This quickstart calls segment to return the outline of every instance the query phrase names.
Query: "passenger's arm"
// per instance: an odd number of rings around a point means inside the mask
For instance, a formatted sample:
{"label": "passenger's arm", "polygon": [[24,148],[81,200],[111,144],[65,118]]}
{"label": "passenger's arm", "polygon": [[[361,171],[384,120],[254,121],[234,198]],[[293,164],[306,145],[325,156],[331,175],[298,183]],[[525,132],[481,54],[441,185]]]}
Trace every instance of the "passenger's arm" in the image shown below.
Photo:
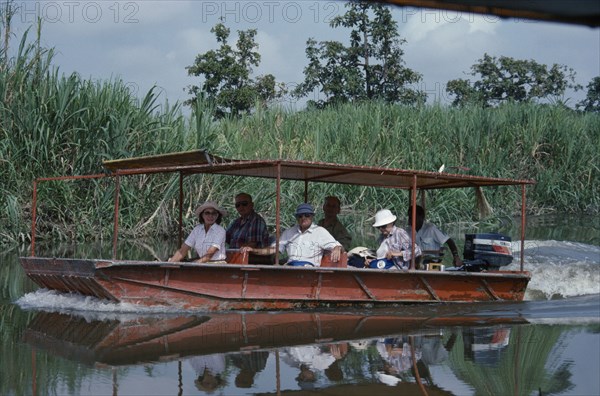
{"label": "passenger's arm", "polygon": [[331,250],[331,261],[333,262],[337,262],[340,260],[342,247],[338,245],[332,249]]}
{"label": "passenger's arm", "polygon": [[190,246],[189,246],[184,243],[174,254],[173,256],[168,259],[168,262],[179,262],[183,260],[187,255],[190,249]]}
{"label": "passenger's arm", "polygon": [[458,249],[455,243],[452,238],[449,238],[446,242],[450,250],[453,257],[453,264],[455,267],[459,267],[463,265],[463,263],[458,252]]}
{"label": "passenger's arm", "polygon": [[258,248],[247,246],[243,246],[245,247],[240,248],[240,252],[245,253],[251,253],[249,252],[259,255],[271,255],[275,253],[275,247],[271,246],[271,247],[262,248]]}
{"label": "passenger's arm", "polygon": [[212,257],[219,249],[218,247],[214,246],[210,246],[207,250],[206,254],[201,257],[197,260],[195,261],[198,263],[205,263],[209,261]]}

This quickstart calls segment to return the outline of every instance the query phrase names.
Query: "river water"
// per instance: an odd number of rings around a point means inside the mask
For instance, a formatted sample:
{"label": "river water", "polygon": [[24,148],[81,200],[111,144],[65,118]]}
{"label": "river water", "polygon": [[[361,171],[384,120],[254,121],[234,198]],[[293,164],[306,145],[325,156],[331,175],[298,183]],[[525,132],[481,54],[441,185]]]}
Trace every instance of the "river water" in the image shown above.
{"label": "river water", "polygon": [[[600,229],[595,218],[560,216],[530,218],[524,252],[525,268],[533,273],[524,303],[414,305],[367,311],[253,312],[210,314],[199,311],[176,312],[112,303],[40,290],[23,275],[17,256],[27,254],[26,249],[0,252],[0,313],[1,346],[0,395],[204,395],[400,395],[600,395]],[[110,246],[101,244],[40,249],[38,255],[110,256]],[[139,243],[122,247],[121,254],[139,258],[165,257],[175,247],[168,243]],[[457,226],[449,232],[462,245],[461,234],[475,230]],[[513,242],[515,260],[510,268],[518,269],[520,243]],[[511,223],[499,229],[518,239],[518,232]]]}

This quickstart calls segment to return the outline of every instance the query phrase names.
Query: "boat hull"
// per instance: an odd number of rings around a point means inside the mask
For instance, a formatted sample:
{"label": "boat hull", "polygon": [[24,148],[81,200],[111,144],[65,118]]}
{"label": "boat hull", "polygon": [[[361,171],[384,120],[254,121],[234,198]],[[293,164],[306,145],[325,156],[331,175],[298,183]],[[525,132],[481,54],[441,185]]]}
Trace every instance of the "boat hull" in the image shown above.
{"label": "boat hull", "polygon": [[364,306],[369,307],[393,304],[451,302],[519,301],[523,299],[531,275],[527,272],[497,271],[480,273],[441,271],[396,271],[344,268],[313,268],[260,265],[208,264],[48,258],[38,257],[21,257],[21,263],[27,275],[41,287],[68,293],[76,293],[108,300],[153,306],[160,305],[188,309],[200,309],[208,311],[241,310],[282,310],[303,308]]}

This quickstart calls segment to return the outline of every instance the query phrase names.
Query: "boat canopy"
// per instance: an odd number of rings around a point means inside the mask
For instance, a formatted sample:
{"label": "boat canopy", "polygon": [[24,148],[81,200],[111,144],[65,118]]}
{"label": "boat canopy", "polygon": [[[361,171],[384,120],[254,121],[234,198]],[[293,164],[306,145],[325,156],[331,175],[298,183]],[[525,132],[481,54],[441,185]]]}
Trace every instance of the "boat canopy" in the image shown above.
{"label": "boat canopy", "polygon": [[447,10],[451,11],[493,15],[503,18],[517,18],[565,23],[596,27],[600,26],[600,2],[588,0],[510,0],[377,0],[367,0],[371,2],[381,2],[393,4],[399,6]]}
{"label": "boat canopy", "polygon": [[179,172],[186,175],[198,173],[276,179],[279,173],[281,179],[311,182],[319,182],[405,189],[411,189],[416,184],[417,189],[433,189],[535,184],[535,181],[485,177],[460,174],[411,170],[382,167],[349,165],[321,162],[277,159],[269,160],[240,160],[228,159],[210,154],[204,149],[184,152],[106,161],[102,162],[105,168],[116,175],[126,175]]}

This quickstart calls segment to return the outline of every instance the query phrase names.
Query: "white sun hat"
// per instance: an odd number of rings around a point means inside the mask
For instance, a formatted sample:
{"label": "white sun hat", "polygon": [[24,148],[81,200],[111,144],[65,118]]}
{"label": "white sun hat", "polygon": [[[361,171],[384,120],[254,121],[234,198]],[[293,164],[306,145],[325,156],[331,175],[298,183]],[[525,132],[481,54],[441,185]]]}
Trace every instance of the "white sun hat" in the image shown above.
{"label": "white sun hat", "polygon": [[376,373],[376,374],[379,380],[386,385],[391,386],[395,386],[402,381],[401,380],[401,379],[397,377],[392,375],[379,372]]}
{"label": "white sun hat", "polygon": [[348,253],[348,255],[357,255],[364,258],[368,257],[375,258],[376,256],[374,252],[370,249],[366,247],[361,246],[351,249]]}
{"label": "white sun hat", "polygon": [[389,209],[383,209],[379,211],[378,211],[375,216],[375,222],[372,227],[379,227],[395,222],[397,218]]}
{"label": "white sun hat", "polygon": [[207,201],[196,208],[195,212],[196,216],[198,216],[206,209],[207,209],[211,208],[220,213],[223,217],[227,215],[227,212],[215,203],[216,202],[211,201]]}

